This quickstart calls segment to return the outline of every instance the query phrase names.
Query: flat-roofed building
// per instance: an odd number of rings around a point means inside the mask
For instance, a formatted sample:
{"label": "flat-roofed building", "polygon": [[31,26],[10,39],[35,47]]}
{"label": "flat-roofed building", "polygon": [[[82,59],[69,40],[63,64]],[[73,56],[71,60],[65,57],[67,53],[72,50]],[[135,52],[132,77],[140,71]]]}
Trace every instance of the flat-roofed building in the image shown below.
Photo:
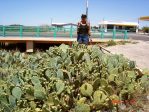
{"label": "flat-roofed building", "polygon": [[139,24],[136,22],[125,22],[111,21],[102,21],[99,23],[99,27],[104,29],[106,33],[108,29],[113,29],[124,30],[128,30],[130,32],[138,32]]}

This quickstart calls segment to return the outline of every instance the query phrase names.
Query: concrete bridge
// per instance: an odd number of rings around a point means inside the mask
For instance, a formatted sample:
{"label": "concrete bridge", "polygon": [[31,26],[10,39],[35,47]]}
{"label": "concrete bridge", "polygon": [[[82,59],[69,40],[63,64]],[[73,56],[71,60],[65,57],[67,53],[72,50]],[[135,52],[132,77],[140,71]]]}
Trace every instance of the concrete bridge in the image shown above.
{"label": "concrete bridge", "polygon": [[[34,50],[34,45],[35,43],[39,44],[37,43],[42,43],[57,44],[66,44],[70,45],[74,42],[77,41],[77,38],[67,38],[63,37],[55,38],[51,38],[41,37],[39,38],[35,37],[37,38],[29,37],[22,37],[24,38],[16,37],[6,37],[4,38],[0,38],[0,42],[5,43],[26,43],[26,52],[33,52]],[[112,39],[104,39],[96,38],[92,38],[92,44],[94,44],[104,42],[111,40]],[[119,41],[124,39],[116,39],[116,41]]]}
{"label": "concrete bridge", "polygon": [[[53,27],[45,26],[47,27],[35,26],[0,26],[0,44],[1,42],[6,43],[26,43],[26,51],[29,52],[33,52],[34,44],[35,43],[41,43],[58,44],[63,44],[61,43],[67,44],[71,44],[76,41],[77,41],[77,30],[75,27],[71,26],[70,28],[58,27],[57,26]],[[93,29],[91,30],[92,36],[92,44],[103,42],[113,39],[117,41],[122,40],[127,40],[128,38],[127,31],[125,30],[116,30],[114,29],[107,32],[104,31],[104,29]]]}

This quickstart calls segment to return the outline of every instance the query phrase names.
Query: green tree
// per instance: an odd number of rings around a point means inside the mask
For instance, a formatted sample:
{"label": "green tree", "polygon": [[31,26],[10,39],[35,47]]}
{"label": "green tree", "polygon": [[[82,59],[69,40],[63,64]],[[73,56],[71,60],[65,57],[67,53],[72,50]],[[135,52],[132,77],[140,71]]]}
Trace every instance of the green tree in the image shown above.
{"label": "green tree", "polygon": [[142,30],[144,33],[149,33],[149,27],[143,27]]}

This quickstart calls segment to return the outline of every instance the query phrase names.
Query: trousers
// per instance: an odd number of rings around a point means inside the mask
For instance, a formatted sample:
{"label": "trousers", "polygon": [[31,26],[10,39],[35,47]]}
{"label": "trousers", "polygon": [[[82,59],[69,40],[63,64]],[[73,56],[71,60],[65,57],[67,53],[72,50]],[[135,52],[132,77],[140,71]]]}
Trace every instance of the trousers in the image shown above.
{"label": "trousers", "polygon": [[89,42],[89,36],[86,34],[78,34],[77,40],[79,44],[86,44],[86,46]]}

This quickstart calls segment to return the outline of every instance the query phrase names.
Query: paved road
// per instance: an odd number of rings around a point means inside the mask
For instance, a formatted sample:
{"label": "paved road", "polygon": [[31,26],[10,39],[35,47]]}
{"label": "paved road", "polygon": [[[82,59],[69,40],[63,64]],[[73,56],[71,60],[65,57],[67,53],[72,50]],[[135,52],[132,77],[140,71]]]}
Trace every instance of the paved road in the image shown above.
{"label": "paved road", "polygon": [[135,40],[148,41],[149,41],[149,35],[134,34],[130,33],[129,35],[128,33],[129,39]]}

